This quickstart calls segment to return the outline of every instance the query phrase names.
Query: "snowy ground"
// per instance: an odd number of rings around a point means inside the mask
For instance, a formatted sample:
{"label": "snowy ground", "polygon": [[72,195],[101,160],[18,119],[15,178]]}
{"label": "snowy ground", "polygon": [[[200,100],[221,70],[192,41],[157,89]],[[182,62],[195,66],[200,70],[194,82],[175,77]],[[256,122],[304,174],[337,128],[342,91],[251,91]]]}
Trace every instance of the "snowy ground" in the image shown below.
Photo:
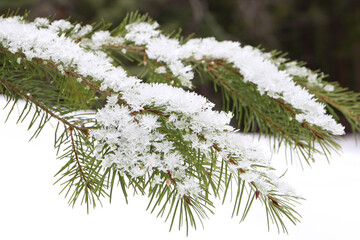
{"label": "snowy ground", "polygon": [[[180,232],[175,229],[169,234],[168,230],[169,224],[145,211],[148,198],[136,196],[131,198],[127,206],[119,193],[111,205],[106,203],[102,207],[92,210],[88,216],[84,207],[78,205],[73,209],[68,207],[63,195],[58,196],[59,186],[52,186],[54,180],[53,176],[62,164],[56,157],[53,147],[53,129],[50,125],[42,132],[38,138],[30,142],[31,132],[26,131],[27,124],[14,124],[16,113],[5,123],[6,111],[0,110],[0,220],[0,239],[8,240],[15,239],[52,239],[142,239],[156,236],[156,240],[165,239],[186,239],[184,230]],[[265,212],[260,204],[253,205],[249,215],[244,223],[238,224],[239,219],[231,217],[232,205],[217,203],[215,211],[215,215],[206,220],[204,229],[200,228],[196,231],[190,231],[189,240],[196,239],[288,239],[324,239],[328,240],[341,239],[360,239],[360,186],[360,142],[356,145],[353,136],[346,136],[342,142],[343,152],[342,156],[333,155],[330,165],[325,159],[319,159],[311,168],[307,167],[303,170],[297,165],[286,166],[284,157],[280,154],[273,157],[273,165],[282,172],[289,168],[285,178],[306,200],[297,209],[302,215],[302,222],[296,226],[288,225],[289,235],[278,234],[274,225],[269,233],[267,230]],[[0,108],[4,107],[4,100],[0,96]]]}

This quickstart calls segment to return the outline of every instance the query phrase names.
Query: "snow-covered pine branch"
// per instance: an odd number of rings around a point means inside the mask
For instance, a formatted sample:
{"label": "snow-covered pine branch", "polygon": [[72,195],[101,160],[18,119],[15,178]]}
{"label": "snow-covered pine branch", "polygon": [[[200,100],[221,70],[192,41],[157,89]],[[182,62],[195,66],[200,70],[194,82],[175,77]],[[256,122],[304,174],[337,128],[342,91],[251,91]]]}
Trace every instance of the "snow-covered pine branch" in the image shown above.
{"label": "snow-covered pine branch", "polygon": [[[13,99],[21,97],[63,124],[65,130],[57,139],[56,147],[68,144],[66,156],[71,159],[60,172],[62,180],[71,171],[75,171],[82,187],[74,191],[85,191],[86,198],[107,196],[106,189],[113,189],[114,177],[118,175],[125,197],[127,187],[132,187],[148,194],[155,207],[163,204],[159,214],[167,211],[175,216],[178,211],[188,214],[191,225],[196,224],[191,211],[195,212],[200,219],[206,217],[206,211],[212,204],[211,197],[224,196],[232,180],[240,187],[235,198],[240,199],[248,188],[248,204],[257,199],[263,202],[272,219],[285,230],[281,217],[285,216],[295,223],[298,219],[292,204],[301,198],[289,187],[273,174],[269,158],[250,138],[229,125],[233,113],[213,110],[214,104],[204,97],[188,90],[193,87],[194,65],[185,62],[194,61],[218,79],[222,79],[220,65],[231,69],[244,84],[251,83],[259,96],[264,96],[279,104],[292,119],[287,118],[282,121],[296,121],[297,126],[306,128],[321,139],[325,138],[318,131],[327,136],[344,134],[344,127],[335,121],[326,111],[325,105],[293,78],[298,77],[306,78],[311,86],[315,85],[327,92],[333,92],[335,86],[321,82],[316,74],[305,68],[276,57],[249,46],[242,47],[238,42],[225,41],[219,42],[213,38],[193,39],[183,42],[160,33],[157,23],[133,16],[111,32],[102,29],[94,30],[92,26],[74,25],[65,20],[51,21],[40,17],[30,23],[21,16],[0,17],[0,49],[3,68],[0,78],[0,90]],[[117,49],[122,54],[131,58],[131,52],[142,55],[141,61],[149,66],[155,76],[164,77],[168,82],[150,82],[131,75],[122,67],[114,62],[112,55],[107,51],[109,47]],[[55,98],[66,100],[48,102],[43,95],[36,94],[40,85],[34,85],[36,76],[54,89],[60,88]],[[274,122],[274,129],[303,148],[294,135],[283,130]],[[31,73],[27,81],[19,81],[16,72]],[[85,101],[79,92],[89,91],[91,100]],[[75,113],[80,110],[90,114],[85,118],[81,118]],[[273,120],[257,110],[266,123]],[[231,84],[219,82],[236,94]],[[75,203],[79,194],[72,194],[71,203]],[[243,218],[251,205],[246,204]],[[241,201],[236,201],[235,208],[239,207]],[[178,204],[184,206],[178,210]]]}

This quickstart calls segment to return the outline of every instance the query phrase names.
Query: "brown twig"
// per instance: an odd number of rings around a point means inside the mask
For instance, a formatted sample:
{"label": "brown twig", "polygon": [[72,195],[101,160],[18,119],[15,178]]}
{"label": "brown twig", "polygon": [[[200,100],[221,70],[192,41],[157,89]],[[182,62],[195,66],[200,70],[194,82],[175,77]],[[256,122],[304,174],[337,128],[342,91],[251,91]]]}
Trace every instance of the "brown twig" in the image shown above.
{"label": "brown twig", "polygon": [[355,114],[351,111],[345,108],[339,103],[335,101],[320,93],[313,88],[310,87],[303,83],[299,82],[298,82],[300,85],[308,89],[317,96],[317,97],[325,102],[326,102],[338,109],[342,112],[347,114],[351,116],[351,117],[355,119],[359,122],[360,122],[360,116],[359,116]]}
{"label": "brown twig", "polygon": [[174,185],[176,186],[177,185],[176,181],[172,178],[172,175],[170,171],[169,170],[167,171],[169,178]]}
{"label": "brown twig", "polygon": [[71,127],[69,127],[69,131],[71,140],[72,146],[74,153],[76,162],[81,175],[83,180],[86,185],[87,188],[91,190],[91,186],[88,180],[86,179],[85,174],[81,165],[80,162],[76,148],[75,143],[73,136],[73,130],[75,130]]}
{"label": "brown twig", "polygon": [[78,130],[83,133],[83,134],[88,135],[88,129],[77,126],[71,123],[57,115],[53,112],[34,99],[30,97],[31,95],[26,94],[21,90],[15,86],[4,79],[0,78],[0,82],[5,86],[9,88],[13,91],[15,92],[25,99],[31,102],[55,119],[74,129],[74,128]]}

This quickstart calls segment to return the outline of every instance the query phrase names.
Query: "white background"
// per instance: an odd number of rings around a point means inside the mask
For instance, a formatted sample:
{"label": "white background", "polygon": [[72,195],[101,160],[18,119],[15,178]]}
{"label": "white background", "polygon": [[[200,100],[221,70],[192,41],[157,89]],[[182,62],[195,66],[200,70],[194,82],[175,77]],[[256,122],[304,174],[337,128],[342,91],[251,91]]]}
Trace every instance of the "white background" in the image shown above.
{"label": "white background", "polygon": [[[187,238],[185,232],[175,229],[168,233],[169,223],[164,223],[164,219],[158,218],[145,210],[148,202],[146,197],[137,196],[129,198],[129,204],[126,205],[119,188],[111,205],[105,199],[103,207],[99,207],[87,214],[84,206],[68,207],[63,195],[58,195],[60,189],[58,185],[53,185],[54,180],[53,176],[59,169],[63,162],[56,160],[56,155],[53,149],[54,135],[54,130],[49,124],[35,141],[28,142],[32,132],[28,132],[26,123],[16,125],[15,120],[17,109],[6,124],[4,121],[8,111],[0,110],[0,239],[8,240],[15,239],[44,239],[48,240],[65,239],[158,239],[230,239],[308,239],[324,239],[328,240],[337,239],[360,239],[360,144],[356,145],[352,136],[346,136],[344,140],[340,142],[343,147],[343,154],[339,156],[334,154],[329,165],[324,158],[319,158],[312,168],[307,167],[303,170],[297,165],[286,165],[285,160],[282,154],[273,156],[273,165],[282,172],[289,168],[285,177],[287,182],[301,194],[306,200],[296,209],[302,214],[302,221],[296,226],[288,225],[289,235],[278,234],[274,225],[268,233],[266,222],[265,212],[260,203],[254,204],[245,222],[239,224],[239,218],[231,218],[232,205],[228,203],[224,205],[217,201],[215,215],[211,215],[209,220],[204,220],[205,228],[199,227],[197,231],[191,230]],[[0,108],[4,107],[5,101],[0,96]]]}

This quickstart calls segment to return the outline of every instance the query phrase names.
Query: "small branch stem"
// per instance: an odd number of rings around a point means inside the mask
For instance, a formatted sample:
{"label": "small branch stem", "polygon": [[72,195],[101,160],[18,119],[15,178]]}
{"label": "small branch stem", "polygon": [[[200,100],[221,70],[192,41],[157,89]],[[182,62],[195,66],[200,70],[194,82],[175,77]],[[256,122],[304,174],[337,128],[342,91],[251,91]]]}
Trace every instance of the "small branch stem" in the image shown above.
{"label": "small branch stem", "polygon": [[328,103],[336,108],[344,114],[348,114],[349,115],[353,118],[360,122],[360,116],[359,116],[355,114],[339,103],[318,92],[317,90],[311,87],[309,87],[305,84],[300,82],[297,83],[308,89],[313,93],[320,99]]}
{"label": "small branch stem", "polygon": [[71,123],[57,115],[41,104],[41,103],[30,97],[31,95],[24,94],[23,91],[15,86],[4,79],[0,78],[0,82],[5,86],[12,90],[25,99],[31,102],[55,119],[74,129],[76,129],[82,132],[83,134],[88,135],[88,129],[83,128],[75,125]]}
{"label": "small branch stem", "polygon": [[80,162],[76,148],[74,139],[73,135],[73,131],[74,129],[70,127],[69,130],[71,141],[72,146],[74,153],[76,162],[82,178],[84,182],[85,183],[87,188],[91,190],[91,188],[90,184],[87,179],[86,180],[85,174],[81,165]]}

